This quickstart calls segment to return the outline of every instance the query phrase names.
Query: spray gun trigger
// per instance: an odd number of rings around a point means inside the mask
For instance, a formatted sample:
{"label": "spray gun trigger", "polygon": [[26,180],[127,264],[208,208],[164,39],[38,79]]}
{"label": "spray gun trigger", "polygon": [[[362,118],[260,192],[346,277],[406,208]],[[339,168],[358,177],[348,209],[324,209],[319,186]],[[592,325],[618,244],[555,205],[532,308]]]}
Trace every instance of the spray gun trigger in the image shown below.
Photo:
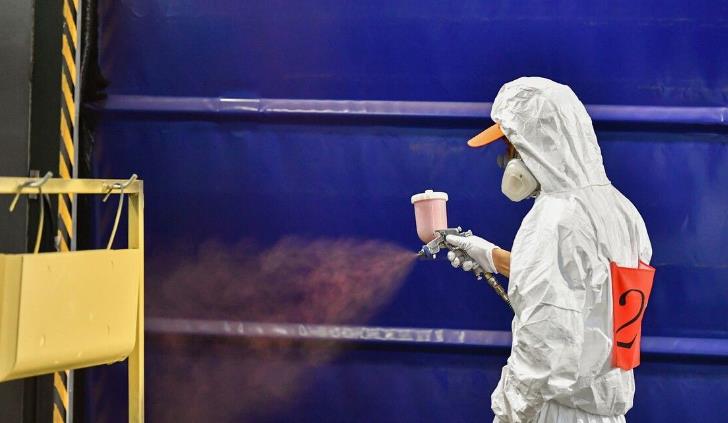
{"label": "spray gun trigger", "polygon": [[431,241],[422,247],[417,257],[424,257],[430,259],[435,259],[440,250],[444,248],[448,249],[451,251],[462,251],[461,249],[457,249],[447,244],[446,239],[447,235],[453,235],[468,236],[473,235],[471,231],[463,232],[461,227],[454,228],[450,228],[437,230],[435,231],[436,237]]}

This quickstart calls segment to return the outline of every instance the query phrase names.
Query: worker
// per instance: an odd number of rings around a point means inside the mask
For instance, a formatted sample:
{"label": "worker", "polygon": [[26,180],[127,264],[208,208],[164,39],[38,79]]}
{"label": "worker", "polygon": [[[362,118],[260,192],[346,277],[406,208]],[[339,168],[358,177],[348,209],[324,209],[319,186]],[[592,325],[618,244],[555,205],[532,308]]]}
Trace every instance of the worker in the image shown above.
{"label": "worker", "polygon": [[491,400],[496,422],[623,422],[633,403],[635,385],[632,371],[614,367],[612,359],[613,341],[613,318],[610,263],[633,267],[650,262],[652,250],[644,222],[634,205],[613,186],[607,177],[591,120],[584,106],[569,87],[543,78],[526,77],[507,83],[500,90],[493,104],[491,116],[495,124],[467,142],[470,147],[481,147],[505,137],[506,153],[498,159],[505,167],[501,189],[510,200],[520,201],[533,196],[535,201],[516,234],[511,253],[479,237],[448,236],[446,242],[468,254],[447,254],[454,267],[473,268],[472,259],[487,272],[502,274],[509,278],[508,294],[515,313],[512,323],[512,350]]}

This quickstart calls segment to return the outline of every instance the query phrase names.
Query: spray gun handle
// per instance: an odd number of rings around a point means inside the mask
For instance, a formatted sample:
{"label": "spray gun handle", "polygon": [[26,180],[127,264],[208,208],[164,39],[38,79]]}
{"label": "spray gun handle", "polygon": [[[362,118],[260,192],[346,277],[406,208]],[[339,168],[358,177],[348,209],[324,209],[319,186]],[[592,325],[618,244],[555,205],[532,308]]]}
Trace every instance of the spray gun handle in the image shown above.
{"label": "spray gun handle", "polygon": [[476,263],[471,271],[476,277],[479,280],[485,279],[486,281],[501,299],[513,310],[510,300],[503,286],[498,283],[493,274],[488,272],[484,272],[481,266]]}

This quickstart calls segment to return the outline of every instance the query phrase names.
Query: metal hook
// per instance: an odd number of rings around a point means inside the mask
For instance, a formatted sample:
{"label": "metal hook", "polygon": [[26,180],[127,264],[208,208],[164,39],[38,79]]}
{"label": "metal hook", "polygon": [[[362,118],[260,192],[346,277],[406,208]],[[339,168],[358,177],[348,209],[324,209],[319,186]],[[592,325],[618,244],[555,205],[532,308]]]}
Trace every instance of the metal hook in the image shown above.
{"label": "metal hook", "polygon": [[102,202],[106,202],[114,189],[119,189],[123,195],[123,190],[133,183],[138,178],[137,174],[132,174],[128,180],[123,183],[115,183],[107,186],[106,194],[102,201]]}
{"label": "metal hook", "polygon": [[134,182],[138,177],[135,173],[126,182],[122,183],[115,183],[109,186],[106,195],[102,201],[105,202],[111,194],[114,189],[120,189],[120,197],[115,219],[110,238],[107,245],[107,249],[111,249],[117,231],[120,218],[123,207],[124,197],[124,189]]}
{"label": "metal hook", "polygon": [[29,181],[22,184],[18,187],[18,191],[10,204],[9,211],[13,212],[23,189],[23,188],[30,187],[39,188],[39,192],[41,192],[41,187],[53,176],[52,172],[48,171],[43,177],[33,181]]}
{"label": "metal hook", "polygon": [[34,253],[38,254],[40,247],[44,222],[44,208],[42,186],[54,175],[49,170],[43,177],[32,181],[25,182],[18,187],[18,191],[10,204],[9,211],[13,213],[23,189],[29,187],[38,188],[39,204],[40,209],[39,212],[39,219],[35,245],[34,248]]}

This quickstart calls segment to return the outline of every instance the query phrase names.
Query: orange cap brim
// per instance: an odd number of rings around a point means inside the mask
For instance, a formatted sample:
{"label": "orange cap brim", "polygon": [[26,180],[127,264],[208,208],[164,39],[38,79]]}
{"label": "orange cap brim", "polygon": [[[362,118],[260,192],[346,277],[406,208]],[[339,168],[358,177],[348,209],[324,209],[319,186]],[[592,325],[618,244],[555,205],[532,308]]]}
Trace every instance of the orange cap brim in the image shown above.
{"label": "orange cap brim", "polygon": [[505,136],[499,124],[496,123],[490,127],[478,134],[467,142],[468,146],[475,148],[484,146],[493,142]]}

